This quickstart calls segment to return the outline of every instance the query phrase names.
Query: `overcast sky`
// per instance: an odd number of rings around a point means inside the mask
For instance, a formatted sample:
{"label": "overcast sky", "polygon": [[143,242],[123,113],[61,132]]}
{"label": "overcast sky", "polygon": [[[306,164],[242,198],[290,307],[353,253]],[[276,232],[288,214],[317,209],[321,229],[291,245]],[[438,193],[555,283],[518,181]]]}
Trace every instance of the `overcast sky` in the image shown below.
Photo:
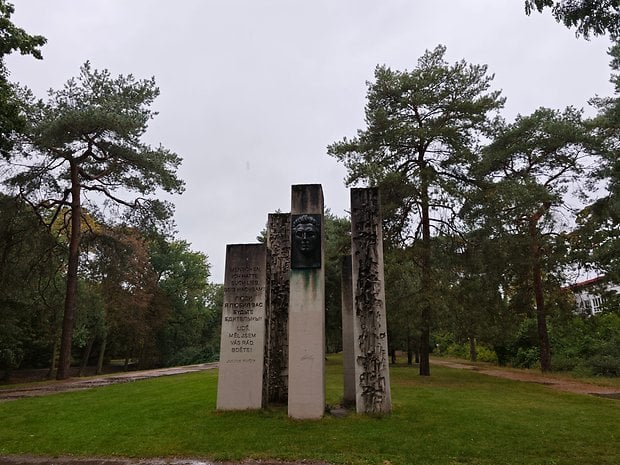
{"label": "overcast sky", "polygon": [[212,267],[212,282],[224,282],[225,244],[254,242],[270,211],[289,211],[291,184],[322,183],[326,206],[341,217],[348,208],[349,194],[343,183],[345,169],[326,155],[326,146],[363,128],[366,81],[371,80],[375,66],[382,63],[399,70],[413,69],[424,51],[445,44],[449,63],[463,59],[474,64],[486,64],[495,76],[494,85],[507,99],[504,115],[510,121],[518,114],[528,114],[541,106],[560,109],[569,105],[587,109],[588,98],[612,94],[607,39],[578,40],[572,31],[555,22],[549,14],[525,16],[522,0],[196,0],[163,1],[151,0],[13,0],[16,10],[12,21],[30,33],[44,35],[49,41],[43,48],[44,61],[13,55],[6,60],[13,80],[29,87],[41,98],[49,88],[59,89],[67,79],[78,74],[80,65],[89,60],[96,69],[108,68],[114,75],[131,73],[140,78],[155,77],[162,94],[154,105],[160,113],[151,124],[145,140],[154,145],[160,144],[180,155],[184,161],[179,173],[186,182],[185,194],[175,197],[178,238],[190,241],[192,250],[206,252]]}

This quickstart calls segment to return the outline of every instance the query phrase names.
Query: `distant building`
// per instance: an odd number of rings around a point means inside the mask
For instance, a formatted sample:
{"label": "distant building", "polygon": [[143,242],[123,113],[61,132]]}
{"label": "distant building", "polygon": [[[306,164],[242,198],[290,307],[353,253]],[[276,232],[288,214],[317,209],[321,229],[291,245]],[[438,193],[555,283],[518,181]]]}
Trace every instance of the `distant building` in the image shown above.
{"label": "distant building", "polygon": [[599,277],[576,283],[568,287],[573,293],[575,297],[578,312],[584,315],[593,315],[601,311],[606,300],[606,296],[612,293],[620,294],[620,285],[609,282],[605,276],[599,276]]}

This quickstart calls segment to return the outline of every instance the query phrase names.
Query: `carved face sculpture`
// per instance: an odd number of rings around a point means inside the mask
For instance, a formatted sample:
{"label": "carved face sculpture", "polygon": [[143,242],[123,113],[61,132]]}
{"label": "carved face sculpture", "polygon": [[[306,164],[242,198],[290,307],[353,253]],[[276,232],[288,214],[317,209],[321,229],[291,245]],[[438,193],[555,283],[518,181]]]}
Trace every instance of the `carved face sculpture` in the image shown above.
{"label": "carved face sculpture", "polygon": [[312,268],[321,268],[321,219],[319,215],[313,215],[303,214],[293,218],[291,230],[292,235],[291,268],[295,269]]}
{"label": "carved face sculpture", "polygon": [[[308,222],[299,221],[294,227],[294,239],[297,247],[300,252],[305,255],[313,254],[317,248],[319,239],[319,230],[310,217],[308,217]],[[303,217],[299,219],[303,221]]]}

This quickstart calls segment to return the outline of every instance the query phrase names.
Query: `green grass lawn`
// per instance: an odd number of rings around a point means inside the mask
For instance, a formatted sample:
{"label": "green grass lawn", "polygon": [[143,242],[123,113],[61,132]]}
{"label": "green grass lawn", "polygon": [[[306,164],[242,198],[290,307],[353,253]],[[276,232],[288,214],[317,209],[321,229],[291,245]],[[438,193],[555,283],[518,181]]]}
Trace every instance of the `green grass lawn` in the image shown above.
{"label": "green grass lawn", "polygon": [[[0,455],[15,454],[152,457],[201,457],[220,460],[280,458],[284,460],[311,459],[343,464],[487,464],[491,465],[510,464],[603,464],[616,465],[620,463],[620,401],[558,392],[544,386],[489,377],[471,371],[434,367],[432,377],[418,377],[416,368],[396,367],[391,369],[393,414],[382,418],[351,414],[345,418],[326,417],[319,421],[297,421],[289,419],[284,408],[250,412],[219,412],[215,410],[217,370],[116,385],[85,391],[0,403]],[[328,362],[327,402],[337,404],[341,395],[341,374],[336,357]]]}

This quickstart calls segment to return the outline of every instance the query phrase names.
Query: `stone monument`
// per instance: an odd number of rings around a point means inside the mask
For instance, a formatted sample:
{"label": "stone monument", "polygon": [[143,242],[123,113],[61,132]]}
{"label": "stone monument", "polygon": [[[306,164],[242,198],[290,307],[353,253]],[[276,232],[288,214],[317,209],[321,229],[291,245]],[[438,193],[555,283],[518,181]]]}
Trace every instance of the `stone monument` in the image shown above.
{"label": "stone monument", "polygon": [[322,186],[318,185],[293,185],[291,201],[291,263],[289,313],[289,359],[288,416],[298,419],[317,419],[323,417],[325,406],[325,310],[324,265],[323,200]]}
{"label": "stone monument", "polygon": [[268,215],[267,230],[267,245],[269,266],[268,276],[267,337],[265,363],[265,396],[268,403],[286,403],[288,394],[288,325],[289,293],[290,255],[291,232],[290,213],[273,213]]}
{"label": "stone monument", "polygon": [[342,257],[341,268],[341,310],[343,361],[343,369],[344,391],[343,402],[344,406],[354,406],[356,401],[355,364],[355,358],[353,328],[354,323],[353,306],[352,271],[352,257],[348,255]]}
{"label": "stone monument", "polygon": [[353,188],[351,193],[352,253],[352,268],[354,323],[353,333],[355,353],[356,409],[358,413],[382,414],[391,412],[391,401],[384,280],[382,230],[379,194],[377,188]]}
{"label": "stone monument", "polygon": [[263,405],[263,381],[265,334],[266,278],[267,253],[265,244],[240,244],[238,245],[227,245],[224,289],[217,402],[217,410],[233,410],[260,409]]}

